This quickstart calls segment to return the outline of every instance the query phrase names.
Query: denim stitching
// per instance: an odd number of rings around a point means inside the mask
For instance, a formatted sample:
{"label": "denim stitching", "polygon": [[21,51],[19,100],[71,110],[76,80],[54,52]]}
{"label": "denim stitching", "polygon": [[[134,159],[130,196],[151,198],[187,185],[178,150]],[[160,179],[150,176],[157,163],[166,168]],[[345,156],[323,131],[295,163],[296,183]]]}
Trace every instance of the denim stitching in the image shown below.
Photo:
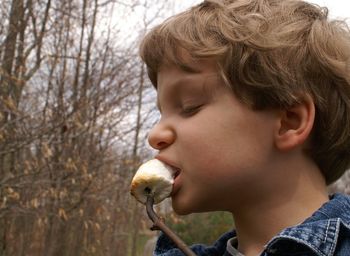
{"label": "denim stitching", "polygon": [[327,241],[328,234],[330,223],[331,225],[331,220],[329,220],[327,226],[325,234],[325,237],[323,242],[326,243]]}
{"label": "denim stitching", "polygon": [[[333,240],[333,243],[331,245],[330,255],[333,255],[335,252],[336,246],[336,242],[338,239],[340,224],[341,220],[342,219],[338,218],[335,220],[332,221],[336,221],[336,228]],[[333,220],[328,221],[330,222]]]}

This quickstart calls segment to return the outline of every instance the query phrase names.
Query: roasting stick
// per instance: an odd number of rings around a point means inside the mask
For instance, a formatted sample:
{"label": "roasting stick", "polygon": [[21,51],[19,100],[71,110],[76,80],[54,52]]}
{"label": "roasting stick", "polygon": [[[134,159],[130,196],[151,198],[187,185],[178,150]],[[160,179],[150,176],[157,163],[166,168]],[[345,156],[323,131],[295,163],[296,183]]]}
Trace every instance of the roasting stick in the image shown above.
{"label": "roasting stick", "polygon": [[176,245],[186,256],[196,256],[196,255],[173,231],[168,227],[165,224],[157,215],[153,209],[154,199],[152,195],[148,195],[147,197],[146,208],[147,213],[149,217],[152,221],[153,222],[153,226],[152,228],[153,230],[157,229],[163,231]]}

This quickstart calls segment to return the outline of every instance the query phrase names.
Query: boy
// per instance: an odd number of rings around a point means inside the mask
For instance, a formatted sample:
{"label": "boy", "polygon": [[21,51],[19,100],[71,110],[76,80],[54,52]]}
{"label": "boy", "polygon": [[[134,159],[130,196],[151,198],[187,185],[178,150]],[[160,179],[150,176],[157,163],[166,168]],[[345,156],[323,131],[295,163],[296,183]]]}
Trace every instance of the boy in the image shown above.
{"label": "boy", "polygon": [[[147,65],[150,78],[157,91],[157,102],[162,117],[149,134],[149,144],[160,152],[155,157],[177,170],[172,196],[173,210],[179,214],[210,211],[230,211],[235,219],[235,231],[226,233],[213,246],[195,245],[191,247],[197,255],[297,255],[310,256],[350,255],[350,198],[343,195],[327,196],[327,185],[338,179],[349,166],[350,140],[350,33],[344,22],[330,22],[327,18],[327,10],[305,2],[296,0],[207,0],[187,11],[174,16],[155,28],[146,36],[141,45],[141,56]],[[184,255],[162,234],[158,241],[155,255]]]}

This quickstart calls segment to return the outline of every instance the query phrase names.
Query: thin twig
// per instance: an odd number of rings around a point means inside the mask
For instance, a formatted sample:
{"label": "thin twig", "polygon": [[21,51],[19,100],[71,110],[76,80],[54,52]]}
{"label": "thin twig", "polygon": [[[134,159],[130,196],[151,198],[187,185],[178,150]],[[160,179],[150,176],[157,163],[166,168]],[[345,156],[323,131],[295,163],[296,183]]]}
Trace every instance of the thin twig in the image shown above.
{"label": "thin twig", "polygon": [[196,256],[196,255],[185,243],[185,242],[180,239],[170,228],[166,226],[164,222],[158,217],[153,208],[154,200],[153,196],[149,195],[150,196],[147,196],[146,208],[148,216],[152,220],[153,224],[152,230],[160,230],[164,232],[176,245],[185,255],[190,256]]}

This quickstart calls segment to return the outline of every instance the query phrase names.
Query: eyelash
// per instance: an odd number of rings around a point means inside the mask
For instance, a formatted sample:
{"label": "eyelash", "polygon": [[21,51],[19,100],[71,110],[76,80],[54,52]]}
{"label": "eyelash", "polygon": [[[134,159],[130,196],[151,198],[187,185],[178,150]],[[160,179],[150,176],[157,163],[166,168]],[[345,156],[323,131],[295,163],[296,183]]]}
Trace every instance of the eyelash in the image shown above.
{"label": "eyelash", "polygon": [[189,106],[183,107],[181,113],[186,116],[190,116],[196,114],[200,109],[203,105],[195,105],[193,106]]}

